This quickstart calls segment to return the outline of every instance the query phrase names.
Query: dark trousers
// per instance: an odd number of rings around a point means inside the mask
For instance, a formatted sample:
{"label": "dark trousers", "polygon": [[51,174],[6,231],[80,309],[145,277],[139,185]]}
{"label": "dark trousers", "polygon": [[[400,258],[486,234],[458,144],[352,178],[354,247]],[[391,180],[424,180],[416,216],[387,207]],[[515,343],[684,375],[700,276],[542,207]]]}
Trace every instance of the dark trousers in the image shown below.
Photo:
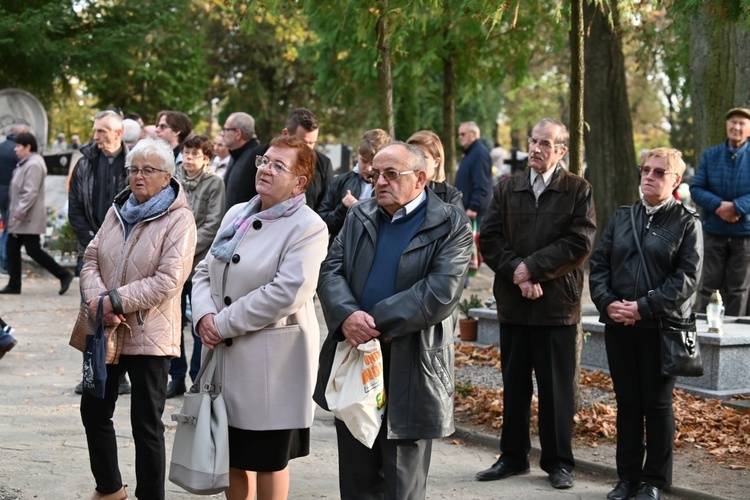
{"label": "dark trousers", "polygon": [[80,410],[86,433],[91,467],[96,483],[96,490],[104,495],[118,491],[123,485],[118,463],[116,435],[112,419],[118,397],[119,376],[123,372],[128,372],[132,385],[130,416],[135,449],[135,465],[137,485],[135,491],[136,498],[160,500],[165,498],[166,454],[162,416],[165,404],[169,358],[160,356],[134,356],[122,355],[118,365],[108,365],[105,396],[102,400],[83,391]]}
{"label": "dark trousers", "polygon": [[339,459],[339,482],[341,498],[345,500],[401,500],[422,499],[426,498],[426,486],[431,457],[432,439],[387,439],[387,425],[384,421],[373,448],[369,449],[352,436],[343,421],[335,419]]}
{"label": "dark trousers", "polygon": [[[605,325],[605,341],[608,361],[617,403],[617,442],[616,459],[618,475],[622,479],[641,480],[662,489],[671,484],[672,476],[675,424],[672,401],[675,378],[660,376],[660,342],[658,330],[617,325]],[[644,418],[646,443],[644,450]]]}
{"label": "dark trousers", "polygon": [[10,234],[7,241],[6,246],[9,280],[8,287],[17,290],[21,291],[21,276],[22,272],[21,251],[21,246],[25,247],[27,254],[35,261],[60,280],[65,279],[70,273],[61,266],[48,254],[41,248],[40,241],[40,236],[35,234]]}
{"label": "dark trousers", "polygon": [[[169,373],[172,380],[178,380],[185,379],[188,369],[184,340],[184,329],[188,322],[186,316],[187,299],[191,297],[192,289],[192,283],[189,279],[183,287],[181,298],[181,313],[182,317],[181,324],[181,352],[180,357],[171,358]],[[202,344],[201,338],[195,334],[195,325],[191,322],[191,332],[193,339],[193,348],[191,357],[189,374],[190,373],[191,380],[194,380],[200,368]]]}
{"label": "dark trousers", "polygon": [[704,311],[709,301],[711,293],[715,290],[721,291],[725,307],[725,314],[731,316],[743,316],[747,314],[747,303],[750,296],[750,237],[740,238],[720,237],[704,232],[704,254],[701,293],[701,310]]}
{"label": "dark trousers", "polygon": [[501,361],[504,390],[503,402],[504,406],[501,445],[502,460],[515,467],[528,467],[528,457],[531,447],[529,430],[530,418],[530,407],[533,393],[532,368],[535,373],[538,388],[539,432],[541,447],[540,467],[549,474],[562,468],[572,471],[575,465],[572,449],[572,435],[574,423],[574,387],[576,326],[533,326],[500,324]]}

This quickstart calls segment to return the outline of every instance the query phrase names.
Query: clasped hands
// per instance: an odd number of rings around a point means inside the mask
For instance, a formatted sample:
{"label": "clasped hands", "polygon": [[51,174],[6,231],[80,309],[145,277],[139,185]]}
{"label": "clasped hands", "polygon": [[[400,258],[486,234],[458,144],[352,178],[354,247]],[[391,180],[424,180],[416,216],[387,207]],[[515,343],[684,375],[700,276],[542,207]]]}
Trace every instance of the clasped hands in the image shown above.
{"label": "clasped hands", "polygon": [[367,342],[372,339],[380,336],[380,332],[375,329],[376,324],[374,318],[366,312],[360,310],[353,313],[345,319],[342,325],[342,332],[349,343],[355,347]]}
{"label": "clasped hands", "polygon": [[208,313],[199,320],[196,326],[196,329],[200,337],[203,344],[210,349],[214,349],[217,344],[223,341],[223,339],[216,328],[214,319],[215,315],[214,313]]}
{"label": "clasped hands", "polygon": [[736,223],[740,218],[736,211],[733,201],[722,201],[720,205],[715,212],[720,218],[726,222],[731,223]]}
{"label": "clasped hands", "polygon": [[633,326],[636,321],[641,319],[637,302],[622,300],[620,301],[616,301],[610,304],[606,307],[606,311],[610,318],[619,323],[622,323],[626,326]]}
{"label": "clasped hands", "polygon": [[531,275],[525,263],[521,262],[514,271],[513,279],[513,283],[520,287],[523,297],[531,300],[535,300],[539,298],[544,294],[541,285],[538,283],[533,283],[531,280]]}
{"label": "clasped hands", "polygon": [[[103,315],[102,319],[105,326],[114,326],[126,321],[125,315],[114,313],[112,304],[109,295],[105,295],[103,298]],[[89,316],[92,318],[96,318],[97,309],[100,297],[96,297],[88,300],[86,303],[89,310]]]}

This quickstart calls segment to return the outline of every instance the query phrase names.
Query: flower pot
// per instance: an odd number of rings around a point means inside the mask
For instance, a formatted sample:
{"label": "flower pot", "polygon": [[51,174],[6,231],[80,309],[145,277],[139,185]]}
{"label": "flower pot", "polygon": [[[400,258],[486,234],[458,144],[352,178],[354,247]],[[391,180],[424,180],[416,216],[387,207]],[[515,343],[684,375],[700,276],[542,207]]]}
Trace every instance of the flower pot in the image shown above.
{"label": "flower pot", "polygon": [[477,341],[478,325],[478,320],[473,318],[469,319],[463,319],[459,320],[460,339],[464,341]]}

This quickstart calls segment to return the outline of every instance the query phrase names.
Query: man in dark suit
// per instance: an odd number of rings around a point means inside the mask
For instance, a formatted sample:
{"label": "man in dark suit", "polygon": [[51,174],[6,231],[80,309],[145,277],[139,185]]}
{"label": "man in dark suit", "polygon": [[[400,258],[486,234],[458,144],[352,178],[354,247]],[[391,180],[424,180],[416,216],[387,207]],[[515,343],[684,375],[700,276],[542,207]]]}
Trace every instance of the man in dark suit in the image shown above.
{"label": "man in dark suit", "polygon": [[255,121],[251,115],[241,112],[237,112],[229,115],[222,129],[222,136],[232,158],[224,175],[224,180],[226,188],[226,210],[236,204],[246,202],[253,198],[257,193],[255,186],[255,175],[257,171],[254,151],[260,144],[255,133]]}
{"label": "man in dark suit", "polygon": [[[319,131],[319,123],[315,114],[310,110],[303,108],[299,108],[292,111],[288,118],[282,131],[282,135],[294,136],[305,142],[315,152],[317,159],[314,177],[306,189],[306,204],[316,212],[322,201],[328,187],[334,176],[332,164],[330,158],[314,149],[318,139]],[[270,145],[266,144],[255,149],[254,154],[258,156],[264,156]]]}

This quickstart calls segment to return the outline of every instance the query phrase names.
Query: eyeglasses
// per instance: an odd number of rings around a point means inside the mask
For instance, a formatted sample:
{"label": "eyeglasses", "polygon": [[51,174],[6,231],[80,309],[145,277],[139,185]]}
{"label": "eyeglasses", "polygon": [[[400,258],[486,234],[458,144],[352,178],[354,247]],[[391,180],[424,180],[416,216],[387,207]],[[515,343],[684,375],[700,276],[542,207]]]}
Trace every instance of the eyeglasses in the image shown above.
{"label": "eyeglasses", "polygon": [[419,172],[416,170],[398,171],[390,169],[382,172],[378,170],[372,170],[371,174],[367,176],[367,180],[373,184],[377,182],[381,174],[385,180],[389,182],[394,181],[403,175]]}
{"label": "eyeglasses", "polygon": [[236,131],[240,129],[232,127],[231,127],[222,127],[222,132],[232,131]]}
{"label": "eyeglasses", "polygon": [[550,151],[554,148],[563,144],[558,143],[553,144],[548,141],[544,140],[539,140],[532,137],[528,137],[527,142],[528,140],[529,150],[537,146],[544,151]]}
{"label": "eyeglasses", "polygon": [[664,169],[653,168],[646,166],[642,165],[638,167],[640,172],[642,176],[648,176],[651,174],[658,179],[663,179],[666,174],[671,174],[678,175],[674,172],[668,171]]}
{"label": "eyeglasses", "polygon": [[156,128],[162,130],[169,129],[173,129],[169,125],[165,123],[162,123],[158,125],[157,124]]}
{"label": "eyeglasses", "polygon": [[126,174],[130,177],[137,177],[139,173],[143,175],[144,178],[148,178],[157,172],[161,172],[165,173],[167,171],[147,166],[140,169],[139,168],[129,167],[125,169]]}
{"label": "eyeglasses", "polygon": [[270,167],[270,172],[275,175],[279,174],[283,171],[288,173],[293,174],[292,170],[287,167],[282,163],[278,161],[272,161],[265,156],[256,155],[255,164],[258,169],[266,169]]}
{"label": "eyeglasses", "polygon": [[458,135],[458,137],[463,137],[467,135],[472,132],[459,132]]}
{"label": "eyeglasses", "polygon": [[206,156],[203,152],[202,150],[196,150],[186,149],[182,151],[183,158],[184,157],[202,157]]}

